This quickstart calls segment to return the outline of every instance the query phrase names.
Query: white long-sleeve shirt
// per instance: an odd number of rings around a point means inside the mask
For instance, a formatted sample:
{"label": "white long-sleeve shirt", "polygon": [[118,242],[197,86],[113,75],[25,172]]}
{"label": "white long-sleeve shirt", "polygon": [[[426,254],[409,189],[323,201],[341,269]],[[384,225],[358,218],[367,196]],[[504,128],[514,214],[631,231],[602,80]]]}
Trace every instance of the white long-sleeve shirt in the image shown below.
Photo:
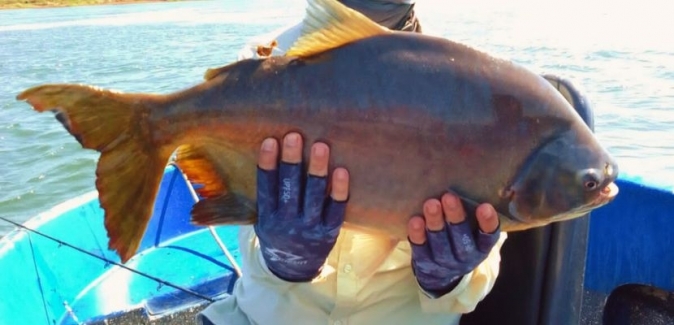
{"label": "white long-sleeve shirt", "polygon": [[[252,226],[242,226],[239,236],[243,275],[236,283],[231,295],[214,303],[202,312],[210,320],[217,325],[224,324],[246,325],[251,324],[269,325],[330,324],[340,325],[381,324],[426,324],[458,324],[461,314],[470,312],[491,290],[498,274],[500,261],[500,249],[507,237],[503,232],[499,240],[485,261],[464,277],[453,291],[439,298],[431,298],[421,290],[412,272],[411,263],[411,248],[407,241],[392,243],[386,238],[380,238],[354,230],[343,228],[335,245],[328,258],[321,274],[310,283],[291,283],[279,279],[269,271],[260,252],[259,244]],[[257,38],[242,50],[238,59],[257,57],[256,45],[267,45],[274,39],[279,44],[272,55],[280,55],[291,46],[300,35],[301,23]]]}

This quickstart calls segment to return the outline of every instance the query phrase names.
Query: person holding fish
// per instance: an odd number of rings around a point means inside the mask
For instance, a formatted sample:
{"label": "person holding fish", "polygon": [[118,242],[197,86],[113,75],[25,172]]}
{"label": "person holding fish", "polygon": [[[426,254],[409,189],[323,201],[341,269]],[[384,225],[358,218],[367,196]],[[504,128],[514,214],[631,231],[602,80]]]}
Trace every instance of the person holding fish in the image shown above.
{"label": "person holding fish", "polygon": [[[451,40],[423,35],[411,0],[342,0],[310,0],[303,22],[257,41],[244,52],[238,62],[206,71],[204,83],[170,94],[124,93],[81,84],[47,84],[26,89],[16,97],[29,103],[37,112],[55,112],[56,119],[83,147],[101,152],[96,171],[96,184],[109,238],[108,246],[125,263],[135,256],[148,224],[166,163],[172,159],[201,197],[190,212],[193,225],[242,225],[239,235],[243,274],[228,296],[211,304],[196,317],[203,324],[458,324],[462,314],[469,313],[491,291],[499,272],[500,250],[508,232],[528,229],[583,216],[616,197],[618,166],[572,106],[577,101],[545,78],[516,64]],[[309,146],[308,170],[303,169],[303,151]],[[441,193],[450,186],[458,193]]]}
{"label": "person holding fish", "polygon": [[[468,211],[476,217],[479,230],[472,229],[467,219],[467,213],[458,197],[451,192],[423,202],[423,215],[412,216],[408,226],[408,242],[396,242],[385,236],[341,228],[349,195],[349,172],[343,168],[335,168],[330,179],[328,173],[330,147],[321,141],[311,145],[307,172],[302,168],[303,140],[299,133],[289,133],[279,142],[273,138],[265,139],[261,146],[258,163],[258,222],[253,226],[243,226],[240,233],[240,244],[243,261],[244,276],[237,282],[232,295],[212,304],[198,316],[202,324],[417,324],[458,324],[461,315],[472,311],[492,288],[499,271],[500,248],[507,236],[499,228],[499,220],[491,204],[480,204],[475,211]],[[381,25],[396,30],[421,33],[422,29],[414,10],[414,0],[339,0],[344,4],[364,14]],[[301,36],[302,23],[263,37],[241,52],[239,59],[280,55]]]}

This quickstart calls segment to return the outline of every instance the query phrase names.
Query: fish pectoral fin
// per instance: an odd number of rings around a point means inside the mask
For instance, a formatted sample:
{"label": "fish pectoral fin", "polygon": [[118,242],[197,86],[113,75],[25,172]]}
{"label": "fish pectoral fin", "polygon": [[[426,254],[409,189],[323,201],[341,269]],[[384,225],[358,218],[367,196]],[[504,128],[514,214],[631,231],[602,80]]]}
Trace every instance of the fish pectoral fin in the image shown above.
{"label": "fish pectoral fin", "polygon": [[226,193],[220,196],[204,199],[196,203],[192,211],[192,223],[203,226],[226,225],[232,225],[253,224],[256,219],[256,210],[254,205],[247,197],[234,193]]}
{"label": "fish pectoral fin", "polygon": [[378,35],[383,35],[392,31],[376,23],[361,13],[346,6],[335,0],[315,0],[313,1],[308,1],[305,17],[303,21],[302,34],[289,50],[286,52],[286,56],[291,56],[306,57],[350,43],[359,40]]}

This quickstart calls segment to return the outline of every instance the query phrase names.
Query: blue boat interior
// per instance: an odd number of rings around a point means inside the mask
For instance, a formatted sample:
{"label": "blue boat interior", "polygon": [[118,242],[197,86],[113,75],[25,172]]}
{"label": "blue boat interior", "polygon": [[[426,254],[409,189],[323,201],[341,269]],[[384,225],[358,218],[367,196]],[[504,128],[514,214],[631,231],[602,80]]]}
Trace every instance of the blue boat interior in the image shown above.
{"label": "blue boat interior", "polygon": [[[29,220],[24,226],[37,232],[18,228],[0,240],[0,290],[6,293],[0,306],[0,320],[8,324],[76,324],[101,322],[136,311],[148,320],[172,317],[184,310],[199,308],[230,293],[238,277],[237,266],[240,262],[236,225],[207,228],[190,225],[190,210],[196,198],[191,186],[176,167],[169,165],[166,169],[153,214],[137,255],[122,266],[116,253],[108,250],[102,211],[95,192],[70,200]],[[621,192],[612,203],[592,212],[592,216],[553,224],[545,227],[510,234],[502,250],[501,272],[493,290],[476,310],[462,318],[462,324],[624,324],[609,320],[604,314],[607,299],[615,289],[637,284],[667,292],[674,290],[674,255],[669,252],[674,243],[672,215],[674,208],[674,190],[650,185],[635,177],[622,174],[617,182]],[[592,112],[588,109],[579,112],[592,127]],[[618,298],[610,300],[617,309],[609,314],[616,315],[622,308]],[[568,99],[575,103],[585,100],[572,93]],[[590,107],[584,104],[575,107]]]}
{"label": "blue boat interior", "polygon": [[[177,167],[169,166],[162,182],[153,216],[141,244],[140,252],[122,267],[118,256],[107,248],[108,239],[103,222],[103,214],[95,193],[69,201],[29,221],[25,226],[59,239],[61,243],[25,230],[17,229],[0,240],[0,269],[3,273],[0,283],[3,292],[12,292],[0,306],[0,319],[13,324],[75,324],[103,319],[141,307],[150,318],[166,315],[185,307],[202,304],[219,297],[231,291],[238,276],[234,268],[208,229],[195,227],[189,223],[189,213],[194,201],[188,184]],[[237,241],[238,226],[216,227],[215,232],[221,241],[226,243],[236,262],[240,263]]]}

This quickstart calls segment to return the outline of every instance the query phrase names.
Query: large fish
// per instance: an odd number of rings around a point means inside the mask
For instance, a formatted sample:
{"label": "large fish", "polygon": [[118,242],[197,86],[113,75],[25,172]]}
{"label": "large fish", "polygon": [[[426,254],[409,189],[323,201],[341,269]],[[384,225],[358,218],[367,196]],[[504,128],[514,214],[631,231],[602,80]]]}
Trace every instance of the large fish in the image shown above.
{"label": "large fish", "polygon": [[513,63],[445,39],[387,30],[334,0],[309,1],[303,36],[282,56],[246,60],[208,71],[204,82],[185,90],[166,95],[116,92],[83,85],[58,84],[37,86],[18,95],[39,111],[53,110],[61,123],[85,147],[101,152],[96,171],[100,203],[104,210],[110,248],[116,250],[124,262],[134,255],[148,223],[165,165],[175,152],[178,165],[191,181],[204,185],[198,192],[204,198],[192,208],[192,221],[202,225],[254,223],[256,155],[262,139],[269,136],[281,137],[291,130],[300,131],[308,143],[323,139],[331,145],[333,164],[347,167],[351,175],[351,188],[345,226],[387,234],[396,239],[406,239],[406,223],[419,210],[424,200],[451,188],[469,202],[488,202],[496,206],[503,231],[515,231],[577,217],[610,201],[616,194],[617,165],[563,96],[545,79]]}

